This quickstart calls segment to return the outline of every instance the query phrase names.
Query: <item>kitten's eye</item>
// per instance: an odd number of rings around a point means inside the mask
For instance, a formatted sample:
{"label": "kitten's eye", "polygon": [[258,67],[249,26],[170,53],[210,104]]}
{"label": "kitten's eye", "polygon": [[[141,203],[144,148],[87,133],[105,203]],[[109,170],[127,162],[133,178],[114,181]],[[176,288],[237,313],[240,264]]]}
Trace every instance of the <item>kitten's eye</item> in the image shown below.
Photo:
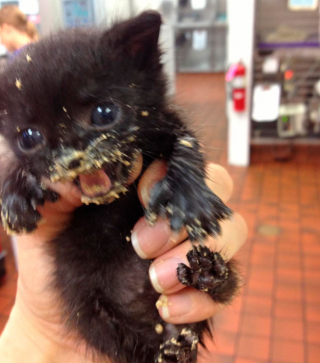
{"label": "kitten's eye", "polygon": [[110,125],[110,124],[114,123],[118,119],[120,112],[120,110],[118,106],[113,103],[109,102],[97,106],[93,111],[91,117],[91,121],[93,126],[101,127]]}
{"label": "kitten's eye", "polygon": [[19,136],[19,141],[20,147],[24,150],[31,150],[38,146],[39,145],[44,143],[44,139],[40,132],[38,130],[29,128],[22,131]]}

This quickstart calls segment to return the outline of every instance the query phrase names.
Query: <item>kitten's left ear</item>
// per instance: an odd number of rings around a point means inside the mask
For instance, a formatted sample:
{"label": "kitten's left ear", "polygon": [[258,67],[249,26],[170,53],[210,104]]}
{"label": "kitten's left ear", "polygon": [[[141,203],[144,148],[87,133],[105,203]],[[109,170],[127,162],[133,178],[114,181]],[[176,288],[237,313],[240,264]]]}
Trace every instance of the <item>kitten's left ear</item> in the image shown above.
{"label": "kitten's left ear", "polygon": [[141,68],[150,64],[154,61],[159,59],[158,41],[159,37],[160,29],[162,22],[160,14],[155,11],[146,11],[133,18],[115,25],[102,36],[102,46],[108,47],[108,50],[116,57],[132,57],[137,67]]}

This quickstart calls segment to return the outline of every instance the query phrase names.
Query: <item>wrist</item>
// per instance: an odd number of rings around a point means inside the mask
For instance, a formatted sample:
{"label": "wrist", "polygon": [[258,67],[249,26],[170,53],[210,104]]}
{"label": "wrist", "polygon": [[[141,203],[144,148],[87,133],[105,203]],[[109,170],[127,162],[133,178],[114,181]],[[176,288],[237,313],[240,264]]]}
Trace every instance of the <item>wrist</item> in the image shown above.
{"label": "wrist", "polygon": [[76,346],[75,340],[65,337],[63,339],[59,337],[60,333],[55,333],[55,329],[49,330],[44,335],[42,327],[38,326],[38,323],[27,317],[16,303],[13,308],[8,322],[0,338],[0,351],[1,363],[65,363],[91,363],[94,361],[85,353],[85,349],[81,349],[81,346]]}

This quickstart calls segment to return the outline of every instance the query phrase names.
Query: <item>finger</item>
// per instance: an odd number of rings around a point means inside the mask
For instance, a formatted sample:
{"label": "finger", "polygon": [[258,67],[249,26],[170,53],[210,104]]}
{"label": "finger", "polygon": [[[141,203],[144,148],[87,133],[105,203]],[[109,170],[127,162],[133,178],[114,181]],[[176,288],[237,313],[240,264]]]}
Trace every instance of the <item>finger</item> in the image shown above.
{"label": "finger", "polygon": [[233,182],[231,177],[225,168],[217,164],[211,163],[207,165],[206,171],[207,175],[206,182],[209,188],[226,203],[230,199],[233,189]]}
{"label": "finger", "polygon": [[137,179],[141,172],[143,165],[143,159],[142,154],[139,154],[137,158],[134,163],[134,165],[132,169],[131,173],[129,177],[128,182],[129,186],[131,184]]}
{"label": "finger", "polygon": [[187,233],[185,229],[182,229],[178,234],[171,231],[169,222],[160,218],[158,220],[154,226],[150,226],[143,216],[136,224],[133,230],[131,238],[132,243],[134,248],[136,252],[141,258],[146,259],[152,259],[160,256],[177,245],[183,241],[187,238]]}
{"label": "finger", "polygon": [[[174,247],[174,246],[187,238],[187,234],[184,229],[178,234],[173,234],[167,221],[159,219],[155,226],[150,226],[143,217],[138,221],[133,230],[132,239],[133,245],[138,255],[142,258],[147,258],[151,259],[160,256]],[[231,195],[233,187],[233,183],[231,177],[224,168],[216,164],[209,164],[207,168],[207,184],[213,191],[225,201],[229,199]],[[144,207],[148,204],[150,193],[154,185],[165,176],[167,170],[166,165],[163,161],[154,161],[145,172],[141,178],[138,188],[139,197]]]}
{"label": "finger", "polygon": [[187,288],[171,295],[161,295],[156,304],[159,313],[164,321],[174,324],[183,324],[196,322],[210,318],[222,309],[223,305],[215,303],[208,294],[191,288]]}
{"label": "finger", "polygon": [[66,183],[59,182],[53,183],[46,179],[43,182],[47,188],[58,193],[61,196],[57,202],[53,203],[47,201],[43,207],[39,207],[39,212],[50,215],[57,212],[64,213],[70,213],[78,207],[82,205],[81,198],[81,191],[76,185],[71,182],[64,182]]}
{"label": "finger", "polygon": [[[206,181],[209,188],[225,202],[229,199],[232,193],[233,187],[233,182],[228,172],[222,166],[215,164],[211,163],[206,167],[207,177]],[[167,170],[166,163],[162,161],[154,161],[145,172],[141,178],[138,188],[138,194],[141,201],[144,206],[147,206],[150,197],[150,193],[154,185],[159,181],[165,176]]]}
{"label": "finger", "polygon": [[[192,245],[189,240],[177,246],[154,260],[149,270],[150,281],[157,292],[169,294],[178,291],[185,287],[179,282],[177,275],[177,268],[180,262],[188,266],[189,264],[186,256]],[[221,223],[222,231],[221,237],[213,238],[209,238],[205,241],[205,245],[212,251],[218,251],[223,257],[227,261],[231,259],[241,247],[244,243],[247,237],[247,228],[243,218],[239,214],[235,214],[232,220],[226,220]]]}
{"label": "finger", "polygon": [[158,161],[153,162],[147,169],[142,176],[138,186],[138,195],[140,200],[142,204],[146,207],[148,203],[150,197],[150,193],[154,185],[163,178],[166,174],[167,170],[166,163],[163,161],[156,160]]}

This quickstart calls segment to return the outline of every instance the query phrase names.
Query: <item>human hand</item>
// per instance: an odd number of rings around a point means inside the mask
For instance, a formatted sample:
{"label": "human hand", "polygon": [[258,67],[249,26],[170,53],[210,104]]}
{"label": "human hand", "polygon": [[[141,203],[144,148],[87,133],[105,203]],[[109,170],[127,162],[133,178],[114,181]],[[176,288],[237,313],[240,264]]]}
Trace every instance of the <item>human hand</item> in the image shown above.
{"label": "human hand", "polygon": [[[91,363],[96,360],[89,355],[85,346],[79,343],[79,339],[66,331],[65,326],[61,321],[63,314],[63,308],[60,304],[60,300],[52,287],[52,277],[54,273],[54,262],[50,252],[50,242],[65,228],[72,217],[72,212],[82,205],[80,191],[73,183],[51,183],[48,180],[44,182],[49,189],[56,191],[61,197],[56,203],[46,202],[44,206],[37,208],[42,216],[42,222],[32,234],[17,236],[18,248],[18,261],[19,271],[18,286],[15,303],[11,312],[9,320],[0,338],[0,349],[1,363],[23,363],[43,362],[58,363],[62,362],[75,363]],[[140,155],[135,165],[129,181],[130,184],[140,175],[142,167],[142,158]]]}
{"label": "human hand", "polygon": [[[159,312],[165,321],[175,324],[190,323],[208,319],[223,307],[214,302],[207,293],[201,292],[195,289],[186,287],[179,282],[176,271],[179,263],[188,264],[186,256],[192,245],[187,239],[187,231],[182,231],[177,235],[172,233],[168,222],[162,219],[158,220],[155,226],[150,227],[144,217],[139,220],[134,228],[132,238],[133,245],[140,258],[154,259],[149,271],[149,275],[154,288],[160,293],[168,297],[168,304],[159,308]],[[247,238],[247,227],[242,217],[235,212],[230,220],[221,221],[222,232],[220,237],[214,238],[210,237],[204,243],[210,250],[220,252],[226,260],[230,260],[241,247]],[[207,183],[211,190],[225,202],[230,198],[233,187],[232,181],[225,169],[218,165],[209,164],[207,168],[208,179]],[[146,171],[140,181],[138,191],[140,200],[144,206],[147,206],[151,189],[160,180],[166,175],[166,164],[161,161],[155,161]]]}
{"label": "human hand", "polygon": [[[45,221],[33,234],[18,237],[19,252],[18,253],[19,277],[16,301],[7,326],[0,340],[0,352],[3,356],[3,362],[15,362],[26,361],[28,354],[34,359],[38,356],[50,362],[66,361],[67,356],[69,362],[91,362],[91,358],[86,356],[85,348],[78,344],[76,337],[69,336],[66,339],[65,328],[61,322],[62,308],[59,303],[59,299],[51,288],[52,275],[54,270],[53,261],[48,251],[49,243],[57,234],[63,230],[72,217],[72,211],[81,205],[79,189],[70,183],[47,183],[49,187],[59,193],[61,197],[57,203],[47,203],[39,209]],[[176,281],[175,264],[169,263],[155,285],[158,290],[162,289],[167,294],[171,294],[169,299],[176,299],[175,304],[177,308],[186,306],[184,299],[191,298],[192,306],[186,313],[177,317],[172,310],[173,305],[168,312],[159,311],[165,320],[177,323],[202,320],[210,316],[217,310],[217,306],[204,294],[192,289],[186,289]],[[167,224],[160,220],[153,229],[147,225],[140,237],[144,219],[141,219],[134,229],[133,240],[137,249],[137,241],[135,236],[139,236],[140,248],[137,252],[145,251],[144,257],[156,258],[152,265],[159,275],[157,263],[170,257],[176,258],[176,264],[185,260],[185,256],[191,245],[185,242],[178,244],[187,237],[183,232],[177,236],[172,236]],[[217,241],[216,248],[231,245],[226,250],[230,256],[239,248],[244,239],[245,227],[241,218],[235,215],[230,227],[222,227],[225,232],[221,242]],[[141,201],[146,204],[148,197],[148,192],[154,183],[163,177],[166,171],[165,164],[161,162],[154,162],[142,177],[138,189]],[[232,182],[223,169],[216,166],[216,173],[212,176],[216,183],[213,190],[226,201],[230,194],[232,187]],[[142,166],[142,157],[136,163],[130,182],[134,181],[140,174]],[[15,355],[16,359],[10,355],[10,344]],[[201,304],[201,316],[196,310]],[[175,238],[175,242],[169,241],[170,236]],[[154,273],[151,273],[152,279],[155,283]],[[234,235],[235,241],[230,242]],[[169,313],[170,317],[164,316]],[[227,237],[229,232],[229,241]]]}

